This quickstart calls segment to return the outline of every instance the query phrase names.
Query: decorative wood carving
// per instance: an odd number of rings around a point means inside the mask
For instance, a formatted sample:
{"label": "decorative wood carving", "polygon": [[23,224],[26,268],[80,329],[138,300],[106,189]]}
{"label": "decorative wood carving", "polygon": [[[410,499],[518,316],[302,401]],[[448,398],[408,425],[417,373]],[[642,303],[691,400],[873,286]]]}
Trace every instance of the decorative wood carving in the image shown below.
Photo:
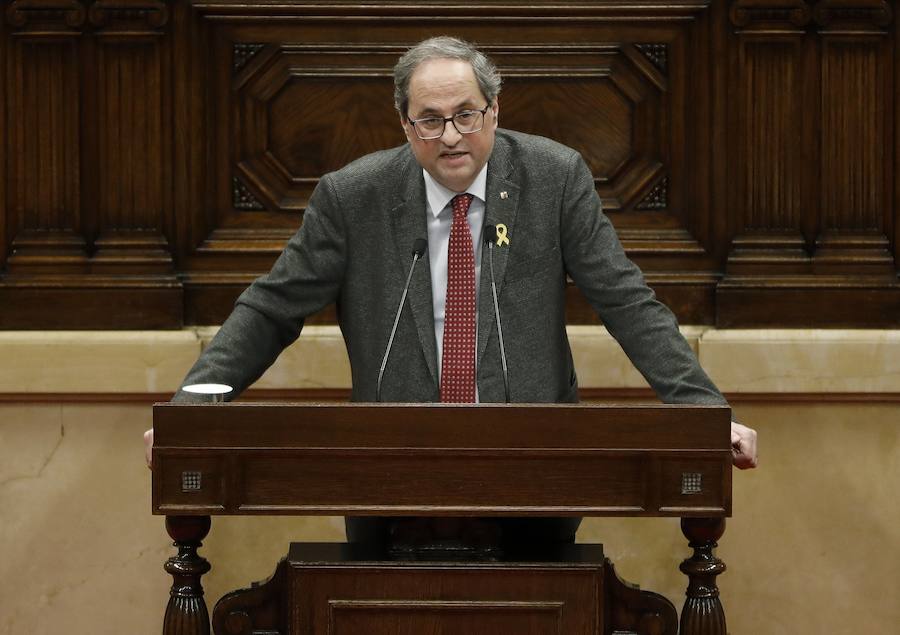
{"label": "decorative wood carving", "polygon": [[665,44],[637,44],[635,45],[665,76],[668,71],[668,46]]}
{"label": "decorative wood carving", "polygon": [[[251,73],[242,75],[232,97],[237,112],[241,113],[232,136],[238,139],[235,170],[274,208],[287,211],[303,210],[320,174],[339,168],[360,155],[399,143],[400,131],[391,104],[391,68],[402,49],[381,50],[373,47],[302,45],[281,45],[262,65],[254,65]],[[218,96],[229,100],[230,84]],[[292,231],[295,225],[294,217],[286,217]],[[341,112],[340,122],[334,120],[334,112]],[[246,197],[240,196],[239,202],[246,204]],[[387,105],[379,109],[375,104]]]}
{"label": "decorative wood carving", "polygon": [[236,42],[233,47],[233,72],[236,74],[242,70],[257,53],[265,47],[265,44]]}
{"label": "decorative wood carving", "polygon": [[893,15],[892,9],[885,0],[819,0],[813,11],[813,18],[816,24],[826,29],[855,28],[865,28],[881,30],[891,23]]}
{"label": "decorative wood carving", "polygon": [[277,566],[274,574],[265,582],[231,592],[222,597],[216,604],[213,611],[212,622],[213,632],[217,635],[250,635],[263,632],[288,633],[287,620],[288,608],[284,604],[288,564],[286,559],[282,559]]}
{"label": "decorative wood carving", "polygon": [[725,518],[683,518],[681,522],[682,530],[694,552],[692,557],[683,561],[679,568],[689,577],[689,585],[686,594],[686,599],[682,612],[679,631],[681,635],[726,635],[725,615],[720,601],[716,578],[726,570],[725,564],[714,555],[713,551],[725,530]]}
{"label": "decorative wood carving", "polygon": [[[640,201],[639,197],[661,174],[668,159],[664,150],[666,138],[648,138],[645,133],[652,123],[666,116],[665,103],[669,87],[664,78],[635,61],[628,48],[609,43],[599,46],[571,45],[560,51],[538,46],[521,47],[517,50],[497,45],[487,47],[503,69],[505,84],[501,114],[505,126],[557,139],[579,149],[594,174],[600,196],[607,212],[633,209]],[[605,139],[602,144],[585,143],[585,139]],[[569,66],[563,71],[557,70],[564,65]]]}
{"label": "decorative wood carving", "polygon": [[207,560],[196,553],[208,533],[211,525],[209,516],[167,516],[166,521],[166,528],[175,545],[178,549],[178,554],[166,562],[165,571],[174,577],[163,625],[163,635],[209,635],[210,630],[209,618],[200,577],[210,570],[210,565]]}
{"label": "decorative wood carving", "polygon": [[233,199],[232,203],[235,209],[240,210],[263,210],[265,208],[256,198],[246,185],[237,177],[233,177]]}
{"label": "decorative wood carving", "polygon": [[668,179],[664,177],[659,183],[657,183],[647,196],[634,208],[638,210],[655,210],[666,209],[667,205],[668,189]]}
{"label": "decorative wood carving", "polygon": [[801,28],[809,24],[811,17],[810,3],[800,0],[735,0],[731,6],[730,13],[731,20],[734,25],[741,28],[770,28],[774,25],[780,25],[782,29],[786,27]]}
{"label": "decorative wood carving", "polygon": [[169,11],[165,1],[159,0],[94,0],[89,9],[88,14],[90,23],[97,27],[107,27],[114,20],[129,26],[143,24],[150,28],[157,29],[164,26],[169,21]]}
{"label": "decorative wood carving", "polygon": [[85,20],[86,12],[82,2],[75,0],[14,0],[6,10],[7,19],[12,26],[18,29],[25,27],[43,28],[48,26],[57,27],[64,25],[72,29],[76,29],[82,26]]}
{"label": "decorative wood carving", "polygon": [[676,635],[678,631],[678,618],[674,605],[663,596],[649,591],[641,591],[639,587],[625,582],[618,576],[611,561],[606,558],[605,577],[607,600],[607,632],[620,633],[633,633],[643,635]]}

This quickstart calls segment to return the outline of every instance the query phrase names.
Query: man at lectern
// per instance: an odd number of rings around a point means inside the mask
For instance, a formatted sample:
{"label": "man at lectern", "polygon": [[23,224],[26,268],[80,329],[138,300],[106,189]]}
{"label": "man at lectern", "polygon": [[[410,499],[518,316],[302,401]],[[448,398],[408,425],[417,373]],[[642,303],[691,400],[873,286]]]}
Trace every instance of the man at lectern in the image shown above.
{"label": "man at lectern", "polygon": [[[335,302],[352,369],[352,400],[406,402],[577,402],[577,380],[565,327],[565,292],[569,276],[664,403],[722,404],[726,401],[707,376],[678,329],[675,318],[646,285],[639,269],[627,258],[601,206],[590,171],[578,152],[549,139],[498,129],[500,76],[493,62],[471,45],[454,38],[438,37],[417,44],[401,57],[394,69],[395,104],[407,144],[360,158],[342,169],[323,176],[310,199],[302,225],[268,274],[258,279],[238,299],[233,312],[186,378],[183,385],[212,382],[233,385],[235,396],[256,380],[298,336],[307,317]],[[508,520],[510,531],[532,533],[541,538],[573,540],[577,519]],[[736,423],[731,426],[735,465],[744,468],[756,465],[756,432]],[[361,521],[348,522],[349,538],[364,537],[374,529]],[[147,433],[148,462],[153,431]],[[175,401],[191,398],[180,390]]]}

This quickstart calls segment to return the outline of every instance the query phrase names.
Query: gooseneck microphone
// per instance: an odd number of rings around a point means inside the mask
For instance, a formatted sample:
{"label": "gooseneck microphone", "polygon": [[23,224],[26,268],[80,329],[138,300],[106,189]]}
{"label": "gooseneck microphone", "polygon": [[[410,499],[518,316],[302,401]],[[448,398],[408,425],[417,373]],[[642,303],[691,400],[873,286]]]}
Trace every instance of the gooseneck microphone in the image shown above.
{"label": "gooseneck microphone", "polygon": [[493,248],[497,238],[497,233],[496,226],[492,225],[484,225],[483,239],[488,248],[489,256],[489,263],[491,283],[491,288],[497,326],[502,369],[505,389],[505,399],[506,403],[510,403],[510,394],[508,370],[500,314],[497,294],[495,282],[493,262]]}
{"label": "gooseneck microphone", "polygon": [[378,375],[376,387],[376,402],[381,402],[381,385],[385,369],[392,347],[395,335],[406,299],[414,270],[417,263],[424,254],[427,249],[427,240],[420,238],[414,241],[412,249],[412,254],[413,258],[402,294],[393,325]]}

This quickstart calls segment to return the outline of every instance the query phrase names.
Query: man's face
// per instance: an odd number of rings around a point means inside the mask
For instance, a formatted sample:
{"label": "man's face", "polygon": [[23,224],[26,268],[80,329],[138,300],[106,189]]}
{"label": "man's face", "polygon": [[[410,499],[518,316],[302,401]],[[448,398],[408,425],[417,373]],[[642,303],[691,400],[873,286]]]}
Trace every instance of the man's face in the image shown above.
{"label": "man's face", "polygon": [[442,136],[436,139],[423,140],[418,137],[414,128],[408,121],[405,115],[414,120],[429,116],[451,117],[463,110],[480,110],[488,106],[487,101],[482,94],[470,64],[462,60],[446,59],[437,59],[424,62],[416,68],[410,80],[408,112],[401,114],[401,123],[418,163],[440,184],[455,192],[462,192],[466,190],[486,163],[492,151],[497,124],[498,106],[496,101],[485,114],[482,131],[463,135],[459,133],[451,122],[447,122]]}

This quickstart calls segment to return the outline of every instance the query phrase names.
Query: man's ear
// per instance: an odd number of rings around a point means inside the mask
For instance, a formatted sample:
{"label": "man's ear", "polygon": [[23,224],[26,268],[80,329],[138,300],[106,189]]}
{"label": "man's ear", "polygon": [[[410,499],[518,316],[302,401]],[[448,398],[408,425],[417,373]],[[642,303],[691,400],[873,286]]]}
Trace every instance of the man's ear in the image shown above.
{"label": "man's ear", "polygon": [[403,114],[399,114],[401,126],[403,128],[406,139],[411,142],[412,140],[410,136],[411,134],[410,125],[407,119]]}
{"label": "man's ear", "polygon": [[499,98],[496,96],[494,102],[492,106],[492,110],[494,115],[494,129],[498,128],[499,116]]}

